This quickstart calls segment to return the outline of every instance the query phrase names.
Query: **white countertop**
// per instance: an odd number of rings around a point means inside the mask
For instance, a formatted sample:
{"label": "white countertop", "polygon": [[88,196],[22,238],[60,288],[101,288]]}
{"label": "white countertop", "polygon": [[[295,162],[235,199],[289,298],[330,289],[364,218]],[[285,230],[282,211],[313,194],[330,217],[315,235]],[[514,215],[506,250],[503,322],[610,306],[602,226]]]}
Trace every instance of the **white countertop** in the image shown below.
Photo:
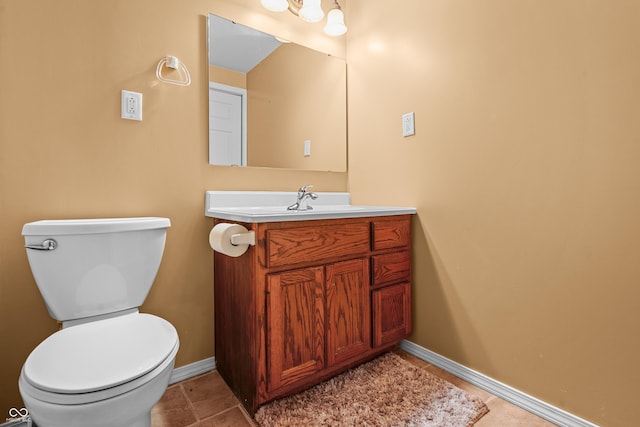
{"label": "white countertop", "polygon": [[287,210],[287,206],[295,203],[297,192],[241,191],[206,191],[205,215],[209,217],[249,223],[274,222],[350,218],[394,215],[415,214],[417,209],[410,207],[350,205],[350,193],[336,192],[318,192],[318,198],[308,203],[314,209],[306,211]]}

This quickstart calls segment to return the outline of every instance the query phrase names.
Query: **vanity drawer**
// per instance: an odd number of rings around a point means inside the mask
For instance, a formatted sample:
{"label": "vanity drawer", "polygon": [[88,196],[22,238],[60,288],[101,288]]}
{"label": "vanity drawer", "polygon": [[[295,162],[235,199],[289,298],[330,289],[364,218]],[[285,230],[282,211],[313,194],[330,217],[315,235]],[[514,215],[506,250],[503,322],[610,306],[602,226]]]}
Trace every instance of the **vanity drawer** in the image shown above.
{"label": "vanity drawer", "polygon": [[390,220],[378,220],[372,222],[373,238],[373,250],[378,250],[387,249],[405,246],[409,246],[410,242],[410,217]]}
{"label": "vanity drawer", "polygon": [[355,256],[368,253],[370,245],[369,222],[325,226],[313,226],[283,229],[267,230],[266,241],[267,263],[268,267],[276,267],[310,262],[319,263],[325,260],[348,256],[352,258]]}
{"label": "vanity drawer", "polygon": [[410,277],[411,255],[409,251],[401,251],[380,255],[376,255],[372,257],[373,275],[373,286],[375,287],[407,281],[410,281]]}

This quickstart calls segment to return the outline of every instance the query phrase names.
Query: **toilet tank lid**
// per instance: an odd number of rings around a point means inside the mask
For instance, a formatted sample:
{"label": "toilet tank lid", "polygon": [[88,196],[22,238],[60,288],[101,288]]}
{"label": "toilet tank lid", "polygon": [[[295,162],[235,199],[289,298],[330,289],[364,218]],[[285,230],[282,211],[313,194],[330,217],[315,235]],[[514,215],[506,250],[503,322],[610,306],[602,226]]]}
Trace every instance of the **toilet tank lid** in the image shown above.
{"label": "toilet tank lid", "polygon": [[136,218],[115,218],[81,219],[45,220],[31,222],[23,225],[22,236],[37,235],[59,235],[92,234],[108,233],[165,228],[171,227],[169,218],[153,217],[138,217]]}

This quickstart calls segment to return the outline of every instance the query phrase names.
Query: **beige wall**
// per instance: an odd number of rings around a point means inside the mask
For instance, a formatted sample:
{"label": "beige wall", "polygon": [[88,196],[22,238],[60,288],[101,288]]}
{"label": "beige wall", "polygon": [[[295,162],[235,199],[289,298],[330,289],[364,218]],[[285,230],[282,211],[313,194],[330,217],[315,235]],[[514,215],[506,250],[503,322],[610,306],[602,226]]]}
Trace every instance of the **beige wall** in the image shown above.
{"label": "beige wall", "polygon": [[246,89],[246,74],[244,73],[212,65],[209,65],[209,81],[239,88]]}
{"label": "beige wall", "polygon": [[[638,53],[640,3],[628,1],[588,2],[580,0],[403,1],[400,8],[385,0],[353,0],[349,2],[348,65],[349,87],[349,184],[354,203],[414,205],[419,209],[414,228],[414,332],[411,341],[603,426],[637,425],[636,407],[640,377],[640,161],[640,57]],[[401,114],[415,111],[416,136],[402,138]]]}
{"label": "beige wall", "polygon": [[[248,0],[207,1],[151,0],[92,2],[80,0],[0,0],[0,145],[0,348],[0,421],[10,407],[21,405],[16,383],[22,363],[35,346],[58,328],[49,316],[30,272],[20,234],[23,223],[41,219],[151,215],[168,217],[172,220],[163,261],[156,281],[142,310],[164,317],[176,326],[181,342],[177,367],[213,356],[213,318],[212,253],[206,241],[212,222],[203,216],[205,190],[296,190],[297,186],[313,182],[317,191],[345,191],[346,173],[322,173],[212,167],[207,164],[207,102],[206,13],[213,12],[265,30],[276,29],[286,35],[344,57],[344,41],[321,37],[317,26],[304,25],[292,16],[263,13],[258,1]],[[193,84],[186,88],[157,82],[154,71],[159,60],[169,54],[178,56],[190,69]],[[143,122],[120,120],[120,90],[143,92]]]}

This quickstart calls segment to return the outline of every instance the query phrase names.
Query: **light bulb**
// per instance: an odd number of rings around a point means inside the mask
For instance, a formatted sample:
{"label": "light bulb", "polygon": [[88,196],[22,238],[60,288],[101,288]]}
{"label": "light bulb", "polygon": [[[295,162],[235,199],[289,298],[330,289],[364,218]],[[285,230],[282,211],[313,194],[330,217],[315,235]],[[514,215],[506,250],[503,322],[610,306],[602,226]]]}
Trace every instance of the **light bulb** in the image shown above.
{"label": "light bulb", "polygon": [[304,20],[308,22],[319,22],[324,17],[324,13],[321,7],[321,0],[304,0],[303,5],[299,12],[299,16]]}
{"label": "light bulb", "polygon": [[281,12],[287,10],[289,6],[287,0],[261,0],[261,3],[264,8],[270,11],[277,12]]}
{"label": "light bulb", "polygon": [[327,16],[327,23],[324,28],[324,32],[328,35],[333,36],[339,36],[345,34],[347,30],[347,28],[344,23],[344,14],[339,8],[335,8],[330,10]]}

